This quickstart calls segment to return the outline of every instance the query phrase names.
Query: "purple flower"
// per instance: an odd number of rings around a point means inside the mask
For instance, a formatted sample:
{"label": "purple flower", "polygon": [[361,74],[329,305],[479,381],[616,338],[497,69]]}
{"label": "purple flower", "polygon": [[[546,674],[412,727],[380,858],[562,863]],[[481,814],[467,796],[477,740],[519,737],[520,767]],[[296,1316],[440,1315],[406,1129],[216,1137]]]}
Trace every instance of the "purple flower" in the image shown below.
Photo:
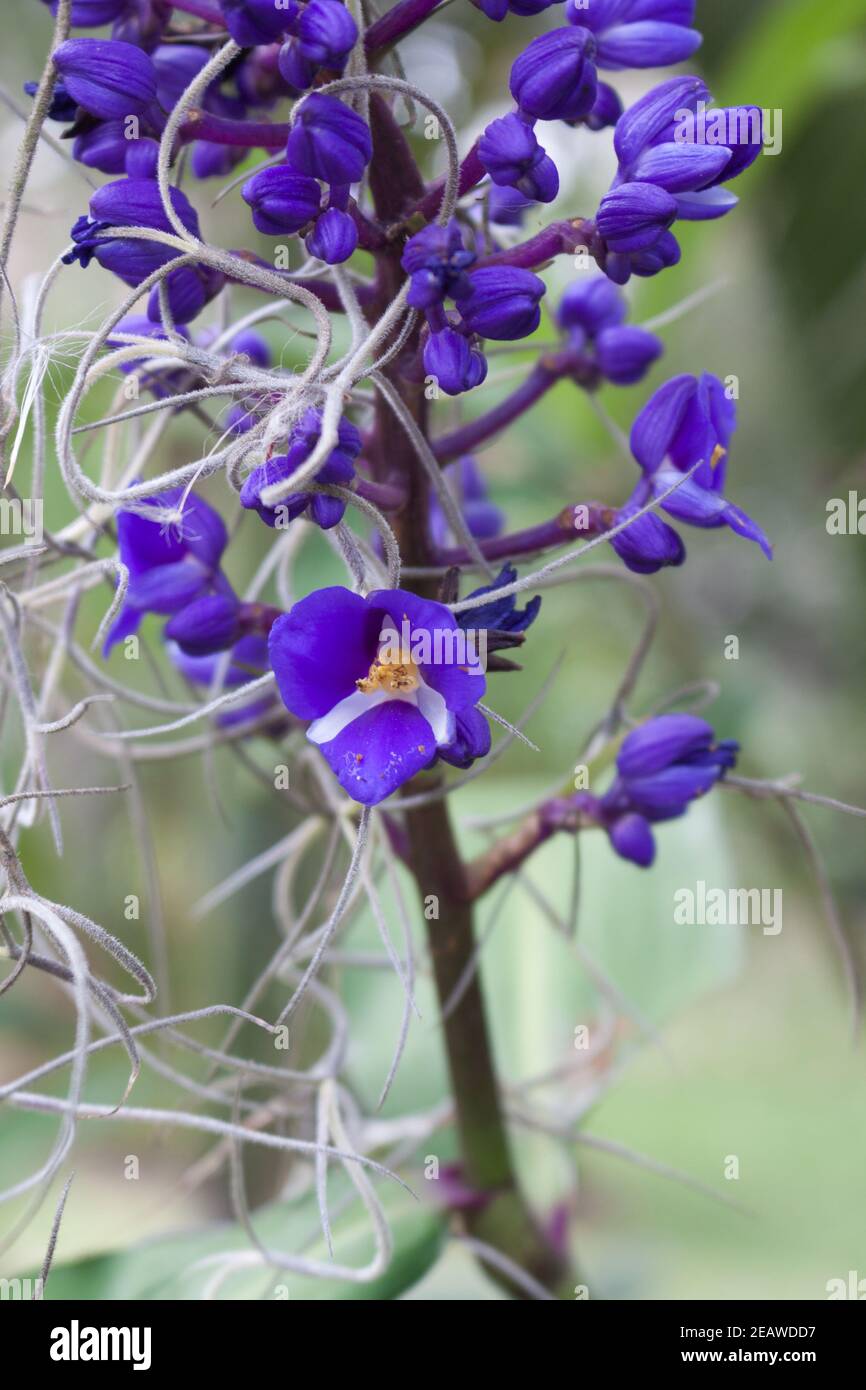
{"label": "purple flower", "polygon": [[92,115],[109,120],[142,113],[155,99],[157,90],[157,74],[150,57],[135,45],[116,41],[85,38],[67,40],[54,51],[53,61],[64,82],[68,95]]}
{"label": "purple flower", "polygon": [[188,86],[208,62],[208,52],[200,46],[184,44],[165,44],[156,48],[152,55],[157,77],[157,98],[164,109],[170,111],[179,100]]}
{"label": "purple flower", "polygon": [[423,360],[425,372],[434,379],[445,393],[452,396],[461,394],[476,387],[485,379],[487,372],[487,362],[482,353],[471,346],[465,337],[449,326],[430,335],[424,347]]}
{"label": "purple flower", "polygon": [[583,120],[589,130],[596,132],[616,125],[623,113],[623,107],[621,99],[615,89],[605,82],[599,82],[596,99],[591,110]]}
{"label": "purple flower", "polygon": [[[443,468],[443,474],[456,500],[471,534],[478,539],[490,539],[500,534],[504,525],[504,516],[501,510],[490,502],[486,481],[475,459],[471,455],[466,455]],[[429,526],[431,538],[439,550],[456,543],[437,498],[432,493],[429,504]]]}
{"label": "purple flower", "polygon": [[619,855],[645,868],[654,861],[655,847],[651,824],[676,818],[684,814],[691,802],[705,794],[735,765],[738,746],[733,740],[716,743],[713,728],[701,718],[687,714],[666,714],[651,719],[628,734],[622,744],[617,760],[617,778],[597,806],[598,817],[607,830],[613,847]]}
{"label": "purple flower", "polygon": [[535,331],[540,321],[540,301],[546,292],[546,286],[540,278],[529,271],[507,265],[482,267],[470,275],[471,292],[459,305],[462,320],[468,330],[482,337],[497,340],[509,341],[526,337]]}
{"label": "purple flower", "polygon": [[579,346],[587,339],[593,339],[605,329],[619,326],[626,318],[627,308],[625,298],[606,277],[599,275],[588,277],[583,275],[572,282],[563,293],[557,313],[557,319],[560,327],[569,331],[573,342]]}
{"label": "purple flower", "polygon": [[[347,505],[343,499],[325,494],[302,491],[290,494],[271,507],[262,502],[261,494],[265,488],[289,479],[307,459],[318,441],[321,430],[321,413],[309,408],[295,426],[290,437],[287,454],[273,457],[253,470],[243,485],[240,495],[241,504],[248,509],[255,510],[269,526],[282,528],[309,509],[310,518],[323,530],[330,529],[341,521]],[[354,461],[362,447],[361,437],[355,426],[346,420],[341,420],[338,430],[338,443],[316,474],[315,481],[323,484],[349,487],[355,476]]]}
{"label": "purple flower", "polygon": [[458,223],[452,219],[447,226],[430,224],[408,240],[403,251],[401,263],[412,279],[407,302],[414,308],[425,309],[441,304],[449,297],[459,302],[467,297],[471,291],[471,283],[466,271],[475,261],[475,252],[465,249]]}
{"label": "purple flower", "polygon": [[661,504],[666,512],[677,519],[700,528],[730,527],[736,533],[759,544],[768,558],[772,558],[772,546],[759,526],[724,497],[728,446],[736,428],[736,407],[718,378],[706,373],[699,378],[687,374],[671,379],[655,393],[633,423],[630,448],[645,474],[630,500],[640,507],[653,496],[658,496],[697,464],[696,471]]}
{"label": "purple flower", "polygon": [[277,39],[290,27],[299,7],[293,2],[270,0],[220,0],[228,33],[241,47],[250,47],[271,42]]}
{"label": "purple flower", "polygon": [[332,184],[349,185],[359,180],[372,155],[372,138],[368,127],[363,119],[337,98],[314,92],[300,104],[287,146],[288,161],[302,172]]}
{"label": "purple flower", "polygon": [[700,33],[689,27],[694,20],[695,0],[590,0],[589,4],[567,0],[566,17],[570,24],[590,29],[596,36],[598,66],[611,69],[662,67],[682,62],[693,54],[703,41]]}
{"label": "purple flower", "polygon": [[319,216],[314,227],[305,239],[305,245],[309,254],[329,264],[339,264],[348,260],[355,250],[358,242],[358,233],[356,225],[350,214],[332,206]]}
{"label": "purple flower", "polygon": [[376,805],[433,762],[442,749],[464,756],[473,731],[467,720],[485,691],[485,678],[468,641],[448,608],[401,590],[375,591],[364,598],[340,586],[312,593],[279,618],[270,630],[269,651],[279,691],[286,708],[299,719],[312,721],[306,735],[320,749],[345,791],[364,805]]}
{"label": "purple flower", "polygon": [[243,185],[242,196],[252,209],[253,222],[257,229],[268,236],[296,233],[319,214],[321,203],[321,189],[315,179],[290,167],[287,163],[262,169]]}
{"label": "purple flower", "polygon": [[542,202],[554,201],[559,189],[559,176],[555,165],[539,143],[532,128],[515,112],[489,123],[478,145],[479,160],[495,184],[514,187],[527,197]]}
{"label": "purple flower", "polygon": [[139,144],[145,144],[157,149],[153,141],[132,141],[127,138],[125,121],[121,119],[100,121],[90,129],[84,131],[75,138],[72,149],[74,158],[87,167],[94,168],[104,173],[121,175],[127,172],[127,158]]}
{"label": "purple flower", "polygon": [[535,38],[513,64],[510,79],[510,91],[520,110],[532,117],[545,120],[560,119],[574,121],[582,119],[593,109],[597,95],[597,76],[594,64],[596,41],[587,29],[557,29]]}
{"label": "purple flower", "polygon": [[[106,639],[104,650],[106,656],[116,643],[136,631],[144,613],[176,614],[195,600],[216,593],[232,599],[232,592],[219,567],[228,539],[225,525],[217,512],[201,499],[192,494],[184,501],[181,516],[170,522],[149,518],[141,512],[122,510],[116,515],[120,559],[129,571],[129,582],[123,606]],[[183,496],[183,489],[176,488],[143,500],[141,507],[175,511]]]}

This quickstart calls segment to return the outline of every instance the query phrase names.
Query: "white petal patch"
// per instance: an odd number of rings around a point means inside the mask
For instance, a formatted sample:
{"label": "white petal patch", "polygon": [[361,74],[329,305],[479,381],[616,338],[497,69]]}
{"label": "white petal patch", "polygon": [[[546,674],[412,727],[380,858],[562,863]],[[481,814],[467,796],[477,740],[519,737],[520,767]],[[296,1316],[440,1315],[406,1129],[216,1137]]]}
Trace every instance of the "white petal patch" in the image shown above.
{"label": "white petal patch", "polygon": [[438,746],[443,746],[452,742],[455,734],[455,718],[448,708],[442,694],[423,683],[416,692],[418,710],[431,726]]}
{"label": "white petal patch", "polygon": [[418,689],[401,695],[382,689],[369,694],[358,690],[339,701],[328,713],[316,719],[307,728],[307,738],[318,746],[334,739],[350,724],[372,709],[390,700],[397,700],[413,705],[429,723],[434,734],[437,746],[444,746],[453,741],[455,730],[455,720],[442,695],[422,682]]}

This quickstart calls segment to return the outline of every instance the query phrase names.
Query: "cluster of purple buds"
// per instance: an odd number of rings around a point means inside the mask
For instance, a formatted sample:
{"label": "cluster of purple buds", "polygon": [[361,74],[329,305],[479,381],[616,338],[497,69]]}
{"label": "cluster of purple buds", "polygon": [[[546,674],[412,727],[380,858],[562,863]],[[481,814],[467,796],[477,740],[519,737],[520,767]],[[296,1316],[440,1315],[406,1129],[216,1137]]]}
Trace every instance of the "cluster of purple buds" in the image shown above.
{"label": "cluster of purple buds", "polygon": [[[251,208],[256,229],[270,236],[304,234],[307,252],[329,264],[341,264],[353,254],[359,238],[356,223],[348,209],[351,185],[360,181],[372,154],[372,138],[365,120],[337,98],[314,91],[300,104],[287,144],[286,162],[260,170],[243,186],[242,195]],[[322,209],[322,182],[329,186],[327,205]]]}
{"label": "cluster of purple buds", "polygon": [[[424,369],[448,395],[457,395],[478,385],[486,377],[487,365],[476,339],[514,341],[533,334],[540,321],[540,302],[547,289],[542,280],[531,272],[514,266],[482,266],[474,269],[475,253],[464,246],[461,230],[454,219],[446,226],[433,223],[407,240],[401,262],[410,277],[409,305],[424,311],[430,331],[423,352]],[[454,301],[459,317],[449,316],[445,308],[446,298]]]}
{"label": "cluster of purple buds", "polygon": [[601,244],[595,252],[607,275],[618,283],[625,283],[632,275],[651,276],[679,261],[680,247],[670,229],[677,220],[713,220],[728,214],[739,200],[722,186],[745,171],[762,150],[762,117],[758,107],[725,108],[711,113],[713,130],[718,130],[718,143],[702,142],[689,136],[698,129],[690,121],[710,100],[709,90],[699,78],[677,76],[655,88],[622,115],[616,125],[614,143],[619,165],[609,192],[602,199],[594,223]]}
{"label": "cluster of purple buds", "polygon": [[289,88],[296,93],[312,86],[320,69],[336,75],[342,73],[358,37],[356,22],[340,0],[247,0],[223,0],[222,8],[228,33],[242,47],[265,45],[281,40],[277,61],[280,74]]}
{"label": "cluster of purple buds", "polygon": [[[347,504],[344,498],[323,493],[303,491],[291,493],[272,506],[262,501],[262,494],[265,489],[288,480],[309,457],[320,437],[322,421],[320,412],[311,408],[306,411],[291,433],[286,454],[273,456],[253,470],[241,489],[240,500],[243,507],[256,511],[263,521],[272,528],[282,528],[304,513],[323,530],[331,529],[343,519]],[[345,418],[338,425],[338,442],[316,474],[315,482],[327,485],[349,487],[355,478],[354,462],[362,448],[362,438],[356,427]]]}
{"label": "cluster of purple buds", "polygon": [[589,386],[598,378],[617,385],[632,385],[641,381],[664,350],[662,342],[651,332],[625,323],[627,304],[617,287],[603,276],[581,276],[567,288],[560,301],[557,317],[560,328],[564,330],[571,351],[574,355],[574,373],[582,385]]}
{"label": "cluster of purple buds", "polygon": [[643,868],[652,865],[656,850],[652,825],[681,817],[692,802],[706,794],[735,764],[739,746],[734,740],[717,742],[712,727],[694,714],[667,714],[650,719],[630,732],[623,741],[616,760],[617,774],[611,788],[600,798],[578,792],[573,799],[580,809],[606,830],[615,853]]}

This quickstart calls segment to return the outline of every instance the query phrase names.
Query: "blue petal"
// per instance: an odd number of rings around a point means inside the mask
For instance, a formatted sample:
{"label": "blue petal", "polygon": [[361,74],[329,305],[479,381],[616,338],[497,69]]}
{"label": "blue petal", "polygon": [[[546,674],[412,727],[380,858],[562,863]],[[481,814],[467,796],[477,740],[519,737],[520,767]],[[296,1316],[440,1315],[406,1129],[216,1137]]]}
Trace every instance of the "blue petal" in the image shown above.
{"label": "blue petal", "polygon": [[353,721],[334,739],[319,747],[344,790],[363,805],[376,805],[431,763],[436,755],[436,741],[433,729],[414,706],[403,700],[388,700]]}

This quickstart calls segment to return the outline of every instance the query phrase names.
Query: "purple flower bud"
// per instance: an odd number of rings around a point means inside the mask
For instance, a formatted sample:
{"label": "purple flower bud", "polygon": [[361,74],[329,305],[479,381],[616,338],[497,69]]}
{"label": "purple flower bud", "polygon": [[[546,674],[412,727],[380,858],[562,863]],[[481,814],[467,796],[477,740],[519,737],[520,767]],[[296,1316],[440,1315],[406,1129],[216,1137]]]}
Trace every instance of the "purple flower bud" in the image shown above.
{"label": "purple flower bud", "polygon": [[[653,574],[666,567],[678,567],[684,563],[686,556],[685,546],[676,531],[652,512],[648,512],[611,538],[609,543],[631,572],[646,575]],[[640,509],[633,503],[621,509],[616,516],[616,521],[620,522],[635,514]]]}
{"label": "purple flower bud", "polygon": [[[190,323],[216,296],[224,288],[225,278],[222,273],[210,267],[203,265],[182,267],[171,272],[164,281],[168,300],[169,311],[173,320],[179,323]],[[154,286],[148,298],[148,316],[156,323],[162,322],[162,310],[158,287]]]}
{"label": "purple flower bud", "polygon": [[628,778],[642,778],[661,771],[670,765],[710,748],[716,738],[713,729],[705,720],[693,715],[682,713],[659,715],[634,729],[623,740],[617,759],[617,768],[621,776]]}
{"label": "purple flower bud", "polygon": [[[112,23],[120,17],[129,4],[129,0],[73,0],[71,8],[71,23],[74,28],[100,27]],[[56,16],[58,0],[50,0],[50,11]]]}
{"label": "purple flower bud", "polygon": [[599,82],[595,103],[585,119],[586,127],[595,132],[616,125],[623,113],[623,105],[618,93],[607,83]]}
{"label": "purple flower bud", "polygon": [[434,378],[442,390],[448,395],[455,396],[472,389],[482,383],[487,373],[487,361],[478,350],[471,348],[465,337],[451,328],[446,328],[429,336],[423,351],[423,360],[426,373]]}
{"label": "purple flower bud", "polygon": [[312,87],[317,71],[316,65],[307,58],[297,40],[292,38],[281,46],[278,57],[278,70],[283,80],[293,92],[302,92]]}
{"label": "purple flower bud", "polygon": [[240,635],[240,603],[233,594],[219,593],[204,596],[189,603],[171,618],[164,629],[164,636],[177,643],[184,653],[191,656],[203,656],[226,650],[235,644]]}
{"label": "purple flower bud", "polygon": [[155,48],[152,57],[157,75],[157,98],[164,109],[170,111],[178,101],[187,87],[206,65],[209,59],[208,52],[200,46],[181,44],[165,44]]}
{"label": "purple flower bud", "polygon": [[91,114],[106,120],[116,119],[143,112],[156,96],[157,82],[156,71],[150,57],[134,45],[116,41],[85,38],[66,40],[53,53],[53,62],[62,76],[69,96]]}
{"label": "purple flower bud", "polygon": [[306,237],[305,244],[308,253],[329,264],[339,264],[348,260],[356,248],[358,240],[357,226],[350,214],[335,208],[329,208],[319,216],[313,229]]}
{"label": "purple flower bud", "polygon": [[588,277],[582,276],[572,282],[563,293],[557,314],[559,325],[566,330],[580,329],[588,338],[595,338],[603,329],[615,327],[624,321],[627,311],[625,299],[610,281],[602,275]]}
{"label": "purple flower bud", "polygon": [[[60,122],[72,122],[76,119],[77,103],[70,96],[62,80],[56,79],[47,115],[50,120]],[[40,84],[34,80],[23,83],[23,91],[29,96],[34,97]]]}
{"label": "purple flower bud", "polygon": [[669,229],[677,215],[677,203],[673,196],[653,184],[636,182],[623,184],[609,192],[601,201],[596,220],[597,229],[610,250],[616,253],[627,253],[649,249],[657,241],[661,233]]}
{"label": "purple flower bud", "polygon": [[312,92],[299,106],[294,126],[288,139],[287,152],[289,162],[302,172],[332,184],[348,185],[359,181],[372,155],[372,140],[370,131],[363,119],[337,98]]}
{"label": "purple flower bud", "polygon": [[407,302],[414,308],[427,309],[440,304],[448,297],[460,302],[471,292],[471,283],[466,269],[475,262],[475,254],[464,247],[458,222],[452,219],[446,227],[436,224],[430,224],[408,240],[403,251],[401,263],[412,279]]}
{"label": "purple flower bud", "polygon": [[654,334],[637,327],[620,326],[603,329],[596,338],[595,345],[596,360],[603,376],[609,381],[618,385],[633,385],[640,381],[664,350],[662,343]]}
{"label": "purple flower bud", "polygon": [[522,226],[526,210],[533,206],[533,200],[511,187],[495,185],[491,188],[489,202],[489,218],[492,224],[506,226]]}
{"label": "purple flower bud", "polygon": [[129,141],[126,137],[126,124],[122,119],[102,121],[75,137],[72,149],[75,160],[90,168],[109,174],[122,174],[126,172],[126,161],[132,145],[139,143]]}
{"label": "purple flower bud", "polygon": [[232,38],[242,47],[249,47],[272,42],[293,26],[296,20],[298,8],[296,0],[221,0],[226,26]]}
{"label": "purple flower bud", "polygon": [[587,29],[557,29],[535,38],[517,59],[511,69],[510,86],[511,93],[521,110],[534,117],[546,120],[579,120],[591,111],[597,97],[597,76],[593,60],[595,55],[595,40]]}
{"label": "purple flower bud", "polygon": [[195,178],[223,177],[232,172],[236,165],[243,161],[247,154],[245,149],[203,140],[197,140],[191,145],[190,168]]}
{"label": "purple flower bud", "polygon": [[495,184],[512,186],[528,197],[541,202],[552,202],[558,193],[559,179],[555,165],[539,143],[532,128],[514,112],[490,123],[478,143],[478,156],[483,166]]}
{"label": "purple flower bud", "polygon": [[295,233],[318,215],[321,203],[321,189],[316,180],[284,164],[260,170],[242,187],[242,196],[252,209],[253,223],[260,232],[272,236]]}
{"label": "purple flower bud", "polygon": [[297,32],[298,41],[305,58],[317,67],[324,67],[341,73],[358,37],[357,25],[345,5],[338,0],[311,0],[298,21]]}
{"label": "purple flower bud", "polygon": [[520,268],[508,266],[490,266],[481,268],[471,274],[471,294],[459,303],[461,316],[467,328],[482,337],[505,341],[520,339],[534,332],[540,321],[540,301],[546,291],[545,283],[531,272]]}
{"label": "purple flower bud", "polygon": [[708,102],[710,98],[709,90],[701,79],[691,76],[671,78],[654,88],[630,107],[618,121],[614,137],[614,146],[621,168],[628,171],[644,148],[651,144],[675,138],[678,118],[685,112],[694,112],[700,102]]}
{"label": "purple flower bud", "polygon": [[[474,458],[468,454],[443,469],[443,475],[446,479],[471,534],[478,539],[489,539],[501,534],[505,522],[504,513],[489,500],[486,481]],[[436,496],[432,493],[429,505],[429,527],[431,539],[438,550],[457,543]],[[458,623],[462,625],[465,614],[458,617]],[[472,610],[472,618],[476,618],[477,610]]]}
{"label": "purple flower bud", "polygon": [[142,139],[134,141],[127,141],[127,150],[125,160],[125,172],[129,178],[140,178],[155,179],[157,174],[158,157],[159,149],[158,143],[152,139]]}
{"label": "purple flower bud", "polygon": [[615,820],[609,828],[608,832],[612,847],[619,856],[644,868],[650,867],[654,861],[656,849],[653,833],[650,825],[644,817],[633,812],[624,815]]}
{"label": "purple flower bud", "polygon": [[269,345],[260,333],[252,329],[246,329],[237,334],[231,341],[229,345],[229,351],[234,354],[242,354],[246,356],[257,366],[266,369],[271,365],[272,357]]}
{"label": "purple flower bud", "polygon": [[468,769],[477,758],[485,757],[490,750],[492,742],[490,727],[488,721],[478,709],[470,708],[458,712],[455,716],[454,737],[450,743],[438,748],[438,757],[450,765],[460,769]]}

